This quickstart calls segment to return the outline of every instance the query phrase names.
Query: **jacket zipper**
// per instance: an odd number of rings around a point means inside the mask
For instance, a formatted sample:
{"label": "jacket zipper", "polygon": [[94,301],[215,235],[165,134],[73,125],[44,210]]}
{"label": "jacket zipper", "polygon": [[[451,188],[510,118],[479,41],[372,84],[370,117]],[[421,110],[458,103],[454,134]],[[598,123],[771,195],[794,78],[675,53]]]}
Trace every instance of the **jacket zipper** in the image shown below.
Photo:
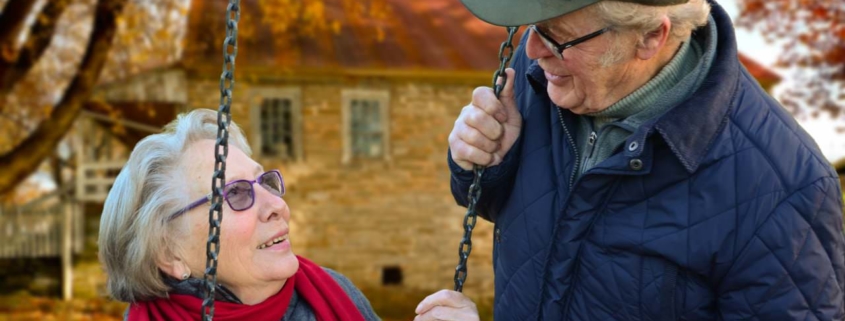
{"label": "jacket zipper", "polygon": [[569,184],[570,195],[574,185],[574,182],[577,172],[580,168],[580,157],[577,149],[577,145],[575,143],[573,138],[565,124],[560,107],[556,107],[560,122],[569,142],[573,148],[575,159],[575,163],[573,167],[573,170],[570,177]]}
{"label": "jacket zipper", "polygon": [[594,152],[598,136],[595,131],[591,130],[588,138],[587,145],[587,150],[583,152],[585,152],[585,156],[586,158],[582,161],[581,168],[579,168],[579,172],[582,176],[587,170],[587,166],[594,166],[593,159],[592,159]]}
{"label": "jacket zipper", "polygon": [[[608,193],[601,202],[601,207],[597,210],[595,215],[591,218],[584,235],[586,235],[590,233],[598,217],[600,217],[605,211],[608,205],[610,199],[615,193],[619,185],[619,180],[617,179],[612,184]],[[569,312],[573,294],[571,293],[579,284],[579,279],[572,275],[573,279],[569,287],[564,295],[565,300],[562,312],[563,321],[567,321],[570,320],[568,313]],[[580,258],[583,248],[583,239],[581,244],[580,244],[575,257],[575,261],[572,268],[572,272],[575,273],[580,269]]]}

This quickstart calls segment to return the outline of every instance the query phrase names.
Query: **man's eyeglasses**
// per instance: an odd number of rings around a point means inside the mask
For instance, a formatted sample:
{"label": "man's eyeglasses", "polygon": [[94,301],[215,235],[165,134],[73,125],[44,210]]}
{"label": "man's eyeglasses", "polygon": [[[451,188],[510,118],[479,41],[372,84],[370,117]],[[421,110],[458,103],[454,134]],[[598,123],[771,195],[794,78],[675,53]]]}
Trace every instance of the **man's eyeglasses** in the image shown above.
{"label": "man's eyeglasses", "polygon": [[608,31],[611,28],[607,27],[584,36],[562,44],[559,44],[549,36],[543,32],[535,25],[530,25],[529,28],[540,37],[541,40],[548,49],[559,59],[564,60],[563,51],[567,49],[596,37]]}
{"label": "man's eyeglasses", "polygon": [[[257,183],[272,194],[281,197],[285,194],[285,186],[281,175],[278,170],[272,170],[261,174],[254,180],[238,180],[232,181],[226,184],[223,189],[223,197],[233,211],[243,211],[252,207],[255,201],[255,197],[254,184]],[[204,197],[193,202],[184,208],[172,214],[167,220],[171,220],[207,202],[211,202],[212,194],[209,194]]]}

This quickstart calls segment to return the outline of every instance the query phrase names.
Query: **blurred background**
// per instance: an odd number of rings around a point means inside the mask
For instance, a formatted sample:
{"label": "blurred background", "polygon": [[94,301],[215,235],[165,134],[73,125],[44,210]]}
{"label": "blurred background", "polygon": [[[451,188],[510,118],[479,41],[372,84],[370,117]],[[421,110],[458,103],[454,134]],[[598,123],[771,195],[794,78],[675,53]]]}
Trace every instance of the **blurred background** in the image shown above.
{"label": "blurred background", "polygon": [[[445,162],[448,136],[455,119],[476,86],[489,86],[501,42],[507,37],[504,28],[490,26],[472,17],[457,0],[242,0],[232,119],[244,129],[257,159],[266,168],[279,168],[285,177],[292,214],[291,240],[295,252],[349,277],[367,295],[379,315],[387,320],[412,320],[417,302],[437,289],[451,289],[465,209],[456,206],[449,190],[449,173]],[[103,200],[134,145],[181,113],[198,108],[218,109],[227,0],[0,0],[0,223],[0,320],[121,320],[126,305],[105,297],[105,276],[97,260],[97,232]],[[840,173],[845,172],[845,92],[845,4],[840,0],[719,0],[735,21],[741,61],[757,80],[799,120]],[[490,320],[493,291],[491,224],[478,220],[465,292],[477,301],[483,320]]]}

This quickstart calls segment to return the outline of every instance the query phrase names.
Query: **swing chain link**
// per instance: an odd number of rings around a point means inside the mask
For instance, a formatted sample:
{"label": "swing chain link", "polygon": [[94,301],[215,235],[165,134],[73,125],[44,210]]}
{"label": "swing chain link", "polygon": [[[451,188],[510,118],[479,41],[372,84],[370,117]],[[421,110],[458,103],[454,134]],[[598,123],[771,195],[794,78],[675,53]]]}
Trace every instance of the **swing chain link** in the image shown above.
{"label": "swing chain link", "polygon": [[231,122],[231,114],[232,94],[235,83],[234,77],[235,67],[235,61],[237,54],[237,27],[240,17],[240,11],[239,0],[230,0],[226,12],[226,37],[223,43],[223,53],[224,63],[219,85],[221,97],[217,115],[218,132],[215,147],[215,167],[212,182],[212,192],[211,207],[209,211],[209,232],[206,247],[206,268],[204,274],[205,285],[202,311],[203,321],[212,321],[214,313],[214,303],[217,274],[218,257],[220,249],[220,230],[222,221],[223,191],[225,180],[226,160],[228,153],[228,140],[229,134],[228,127]]}
{"label": "swing chain link", "polygon": [[[473,171],[473,181],[469,188],[468,195],[468,202],[467,211],[463,221],[464,235],[459,246],[459,262],[456,268],[454,279],[455,285],[455,291],[462,292],[467,275],[467,261],[472,248],[472,232],[475,226],[477,218],[476,207],[481,194],[481,180],[486,167],[474,164]],[[514,53],[514,49],[512,41],[518,27],[506,27],[508,34],[507,40],[502,43],[499,50],[499,56],[500,64],[498,70],[495,71],[492,82],[495,95],[498,98],[507,80],[507,75],[505,70]],[[498,81],[499,77],[503,78],[501,82]]]}

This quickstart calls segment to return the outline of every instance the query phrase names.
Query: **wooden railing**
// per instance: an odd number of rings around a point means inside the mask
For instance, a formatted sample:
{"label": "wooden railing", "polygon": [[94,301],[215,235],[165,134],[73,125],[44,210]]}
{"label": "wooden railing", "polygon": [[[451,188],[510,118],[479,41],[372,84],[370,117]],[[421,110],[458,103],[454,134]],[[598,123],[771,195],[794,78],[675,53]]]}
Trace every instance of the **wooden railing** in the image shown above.
{"label": "wooden railing", "polygon": [[71,255],[82,251],[84,239],[84,214],[81,204],[73,200],[65,193],[52,193],[24,205],[0,207],[0,259],[34,258],[49,257],[61,257],[63,278],[63,296],[70,300],[72,274],[71,267]]}
{"label": "wooden railing", "polygon": [[95,162],[83,162],[78,166],[76,178],[77,185],[75,198],[81,201],[100,202],[104,201],[117,175],[125,164],[125,160],[115,160],[117,161]]}

